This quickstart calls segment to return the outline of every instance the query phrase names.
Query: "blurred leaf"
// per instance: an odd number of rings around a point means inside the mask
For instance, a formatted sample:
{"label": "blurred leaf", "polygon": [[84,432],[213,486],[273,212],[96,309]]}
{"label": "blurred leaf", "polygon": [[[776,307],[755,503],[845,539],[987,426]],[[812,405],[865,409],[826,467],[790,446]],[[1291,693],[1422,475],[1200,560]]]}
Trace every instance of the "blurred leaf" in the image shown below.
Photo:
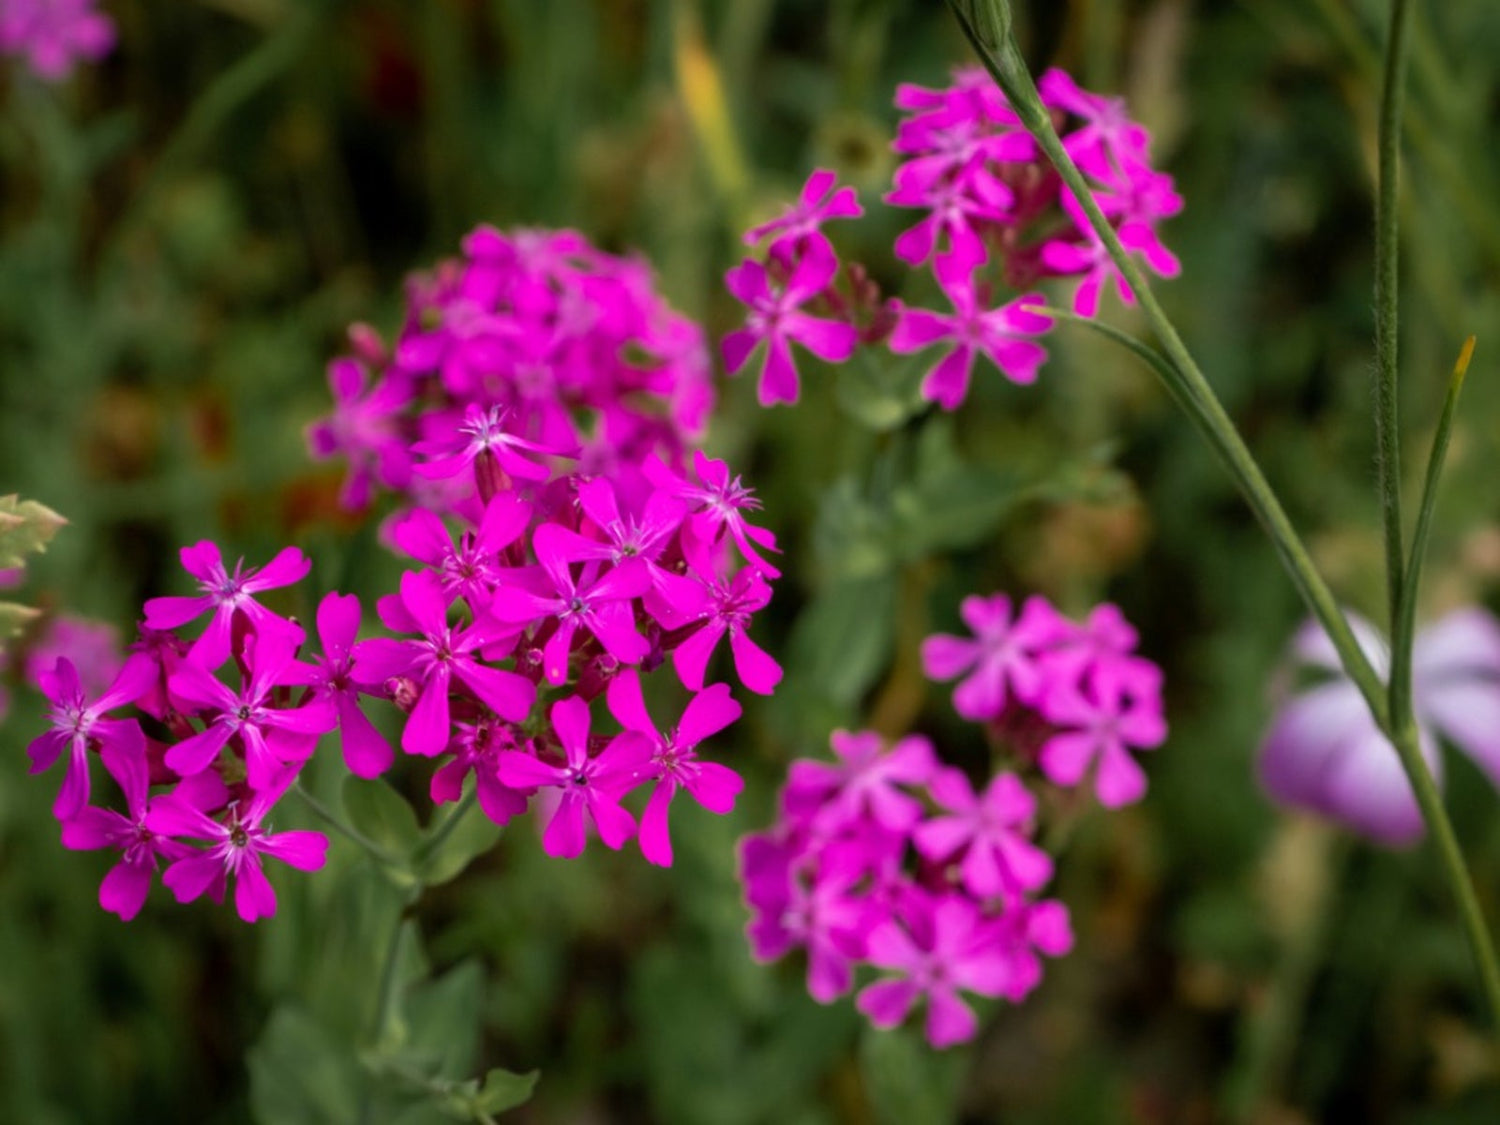
{"label": "blurred leaf", "polygon": [[860,1043],[860,1066],[876,1119],[884,1125],[907,1125],[912,1122],[956,1121],[958,1097],[969,1057],[962,1049],[936,1050],[925,1041],[917,1028],[908,1026],[889,1031],[867,1028]]}
{"label": "blurred leaf", "polygon": [[1031,484],[1016,473],[965,463],[955,449],[951,419],[939,416],[924,426],[917,438],[913,479],[896,487],[891,498],[891,537],[902,557],[913,561],[937,552],[973,546],[989,537],[1001,520],[1028,492]]}
{"label": "blurred leaf", "polygon": [[483,969],[477,960],[468,960],[438,978],[412,987],[405,1000],[406,1036],[399,1053],[403,1059],[429,1076],[456,1079],[468,1074],[477,1061],[483,993]]}
{"label": "blurred leaf", "polygon": [[18,634],[32,621],[40,615],[40,610],[12,602],[0,602],[0,641]]}
{"label": "blurred leaf", "polygon": [[262,1035],[248,1053],[252,1109],[257,1120],[269,1125],[354,1125],[362,1082],[354,1058],[309,1016],[296,1007],[284,1006],[274,1011]]}
{"label": "blurred leaf", "polygon": [[812,599],[798,619],[790,643],[790,678],[805,678],[829,698],[841,704],[853,703],[880,673],[888,661],[894,637],[897,580],[893,574],[886,573],[860,578],[836,580]]}
{"label": "blurred leaf", "polygon": [[21,501],[15,494],[0,497],[0,570],[22,566],[27,555],[43,551],[57,532],[68,521],[49,508],[35,501]]}
{"label": "blurred leaf", "polygon": [[415,812],[407,801],[382,779],[364,779],[349,775],[343,783],[342,792],[344,808],[352,826],[394,858],[409,856],[420,841],[422,833]]}
{"label": "blurred leaf", "polygon": [[521,1075],[495,1067],[486,1073],[482,1086],[469,1104],[474,1110],[491,1114],[502,1112],[529,1101],[541,1073],[534,1070]]}
{"label": "blurred leaf", "polygon": [[[469,809],[458,824],[443,839],[435,851],[429,852],[421,851],[421,879],[426,886],[440,885],[455,878],[465,870],[473,859],[494,847],[501,835],[501,828],[477,809]],[[443,830],[441,821],[426,835],[429,842],[434,833]]]}
{"label": "blurred leaf", "polygon": [[896,357],[887,352],[860,348],[850,362],[841,366],[836,383],[836,395],[839,405],[848,415],[868,428],[878,432],[893,430],[930,407],[920,394],[922,357]]}

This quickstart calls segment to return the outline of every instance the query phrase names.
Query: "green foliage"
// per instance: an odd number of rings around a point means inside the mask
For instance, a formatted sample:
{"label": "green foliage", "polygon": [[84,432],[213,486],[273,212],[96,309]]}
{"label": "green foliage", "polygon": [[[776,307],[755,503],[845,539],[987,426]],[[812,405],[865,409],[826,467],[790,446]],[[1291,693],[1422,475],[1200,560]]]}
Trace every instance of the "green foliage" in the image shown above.
{"label": "green foliage", "polygon": [[[1250,780],[1276,660],[1302,611],[1225,477],[1133,357],[1061,328],[1036,387],[1011,387],[980,358],[969,402],[948,416],[915,393],[932,353],[805,371],[802,406],[757,410],[750,377],[728,384],[710,438],[764,500],[786,575],[754,633],[788,673],[769,702],[738,691],[747,717],[712,749],[747,778],[738,810],[722,821],[679,799],[670,872],[596,848],[570,864],[545,858],[526,819],[504,836],[475,809],[428,808],[426,764],[402,759],[386,780],[311,786],[385,861],[334,832],[327,869],[307,878],[273,870],[279,914],[249,930],[208,903],[181,909],[160,888],[129,927],[97,909],[109,856],[60,850],[48,779],[25,775],[25,747],[44,721],[14,658],[0,812],[0,1120],[397,1123],[514,1118],[837,1125],[865,1121],[1210,1119],[1246,1074],[1242,1119],[1489,1122],[1496,1114],[1465,958],[1421,858],[1304,849]],[[730,3],[163,3],[114,4],[124,40],[111,61],[46,88],[7,62],[0,114],[0,482],[31,501],[0,501],[0,568],[26,555],[29,603],[131,627],[145,598],[184,589],[177,548],[210,537],[251,561],[294,541],[314,556],[315,580],[375,603],[404,565],[335,504],[340,470],[308,461],[301,432],[330,406],[323,368],[351,321],[395,327],[402,279],[477,223],[571,226],[651,261],[672,301],[718,335],[740,314],[721,286],[749,218],[775,213],[816,165],[860,186],[869,218],[831,229],[843,256],[913,303],[890,240],[916,216],[884,206],[896,83],[937,84],[967,49],[945,7],[899,0],[736,0]],[[760,967],[746,956],[734,839],[766,825],[785,765],[890,701],[956,758],[978,762],[978,743],[936,690],[903,665],[924,634],[953,625],[962,595],[1043,591],[1074,610],[1108,599],[1122,606],[1168,674],[1171,739],[1152,759],[1150,799],[1107,824],[1085,816],[1058,863],[1080,941],[1023,1009],[997,1005],[975,1047],[930,1053],[917,1028],[875,1035],[845,1001],[822,1007],[806,997],[801,959]],[[1127,96],[1189,204],[1163,231],[1185,274],[1159,291],[1344,600],[1368,612],[1381,606],[1370,487],[1368,130],[1385,2],[1190,4],[1098,0],[1008,5],[1030,61],[1068,66],[1087,87]],[[1495,152],[1500,12],[1486,0],[1417,5],[1407,140],[1403,409],[1419,462],[1459,339],[1480,335],[1429,548],[1431,605],[1495,599],[1500,382],[1484,377],[1500,307],[1500,163]],[[1450,802],[1483,889],[1500,885],[1494,794],[1475,769],[1449,762]],[[679,82],[677,62],[690,19],[726,98],[711,138]],[[704,160],[704,142],[738,154],[737,183]],[[1288,963],[1304,967],[1304,1002],[1282,1005]],[[325,828],[288,796],[284,826]],[[25,624],[35,611],[3,605],[0,633]],[[1110,306],[1110,322],[1138,333],[1130,310]],[[312,621],[313,598],[278,608]]]}

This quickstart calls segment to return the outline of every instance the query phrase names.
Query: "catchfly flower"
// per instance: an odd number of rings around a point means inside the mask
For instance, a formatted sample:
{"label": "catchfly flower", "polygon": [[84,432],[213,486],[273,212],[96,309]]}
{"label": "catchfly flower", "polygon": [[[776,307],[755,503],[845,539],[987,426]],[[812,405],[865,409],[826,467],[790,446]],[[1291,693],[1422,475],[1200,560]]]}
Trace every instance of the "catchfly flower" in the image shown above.
{"label": "catchfly flower", "polygon": [[[305,596],[312,560],[290,545],[261,566],[227,562],[220,544],[206,539],[180,551],[195,592],[149,598],[124,667],[94,639],[46,642],[52,661],[36,678],[52,704],[52,728],[30,744],[33,773],[68,757],[55,810],[68,848],[119,852],[101,888],[101,906],[127,919],[144,910],[156,875],[180,902],[234,893],[239,916],[253,922],[276,910],[266,857],[308,873],[321,867],[327,840],[278,819],[287,793],[318,801],[298,780],[328,735],[354,776],[375,780],[402,755],[430,760],[429,797],[467,812],[466,786],[481,814],[500,825],[539,807],[546,851],[565,858],[582,854],[590,832],[617,850],[637,835],[649,863],[673,863],[667,813],[680,791],[713,813],[728,813],[743,782],[713,756],[716,737],[740,717],[740,706],[717,672],[732,668],[751,691],[771,692],[782,670],[750,636],[771,595],[775,535],[751,520],[761,504],[739,473],[695,448],[714,395],[703,332],[659,298],[643,261],[604,254],[575,232],[479,230],[464,241],[463,256],[411,281],[406,319],[390,344],[365,324],[350,329],[350,352],[330,365],[333,414],[308,428],[313,455],[348,459],[341,501],[354,509],[393,502],[378,538],[408,567],[378,601],[368,629],[357,596],[327,589]],[[846,196],[822,191],[774,237],[809,244],[819,221],[848,213]],[[96,755],[114,785],[102,793],[90,783]],[[592,710],[608,706],[611,728],[591,734]],[[645,681],[673,684],[646,711]],[[641,819],[621,800],[645,786]],[[88,657],[86,679],[68,654]],[[400,728],[394,747],[382,731]]]}
{"label": "catchfly flower", "polygon": [[942,747],[920,733],[891,740],[874,731],[834,731],[829,740],[836,761],[798,759],[789,767],[774,826],[740,841],[740,873],[750,918],[745,931],[754,957],[765,962],[804,949],[810,995],[829,1004],[855,987],[862,970],[868,975],[855,1003],[877,1028],[895,1027],[921,1009],[928,1042],[942,1048],[973,1038],[979,1027],[968,994],[1020,1003],[1042,982],[1044,958],[1066,955],[1074,943],[1066,904],[1045,896],[1056,865],[1039,841],[1047,807],[1043,793],[1091,784],[1101,806],[1109,808],[1142,798],[1146,777],[1134,754],[1164,741],[1160,669],[1135,652],[1137,635],[1116,606],[1097,606],[1081,624],[1036,595],[1016,606],[1009,594],[965,598],[961,614],[975,636],[935,635],[923,643],[922,662],[934,679],[962,678],[954,698],[959,714],[975,723],[1000,766],[984,777],[944,760]]}
{"label": "catchfly flower", "polygon": [[[949,88],[900,87],[895,104],[904,112],[891,147],[899,157],[885,203],[919,213],[891,246],[895,257],[914,271],[929,271],[953,312],[924,307],[931,284],[914,283],[886,296],[860,262],[840,263],[834,241],[821,227],[827,217],[858,218],[861,212],[855,194],[827,170],[814,171],[801,197],[782,217],[747,231],[750,246],[772,238],[760,257],[749,258],[726,275],[728,291],[746,306],[746,323],[722,340],[726,367],[736,373],[764,342],[760,404],[794,403],[800,396],[800,381],[789,342],[796,341],[828,363],[844,363],[863,347],[872,353],[862,367],[889,365],[874,349],[884,346],[899,356],[943,348],[923,373],[917,394],[949,411],[966,401],[980,353],[1012,383],[1033,383],[1048,354],[1038,339],[1053,327],[1038,286],[1054,278],[1071,284],[1071,309],[1079,316],[1096,317],[1107,289],[1129,305],[1136,299],[1076,199],[1063,183],[988,74],[977,66],[957,69]],[[1159,225],[1184,207],[1170,177],[1151,166],[1149,131],[1130,117],[1122,101],[1087,92],[1062,71],[1052,70],[1040,82],[1040,92],[1099,206],[1128,251],[1159,276],[1175,277],[1182,267],[1160,237]]]}

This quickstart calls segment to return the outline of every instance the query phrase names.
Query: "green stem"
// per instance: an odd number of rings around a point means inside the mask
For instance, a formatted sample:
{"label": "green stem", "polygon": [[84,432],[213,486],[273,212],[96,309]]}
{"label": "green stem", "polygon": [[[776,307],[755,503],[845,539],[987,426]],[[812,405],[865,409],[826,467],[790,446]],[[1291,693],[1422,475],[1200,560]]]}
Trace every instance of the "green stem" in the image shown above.
{"label": "green stem", "polygon": [[1431,528],[1431,521],[1436,505],[1437,491],[1450,441],[1458,401],[1472,355],[1475,339],[1471,336],[1466,341],[1451,375],[1443,409],[1430,453],[1418,516],[1392,631],[1391,696],[1393,722],[1397,715],[1411,716],[1412,666],[1416,606],[1421,572]]}
{"label": "green stem", "polygon": [[[396,1001],[396,980],[406,922],[406,908],[420,897],[422,887],[418,884],[408,894],[396,916],[384,954],[370,1037],[371,1045],[378,1046],[392,1020]],[[369,1125],[373,1118],[374,1104],[374,1083],[366,1083],[361,1094],[359,1117],[359,1125]]]}
{"label": "green stem", "polygon": [[1387,716],[1386,688],[1358,644],[1334,598],[1242,438],[1151,291],[1144,275],[1120,242],[1112,225],[1099,209],[1089,185],[1064,148],[1013,39],[1007,36],[996,46],[988,46],[959,0],[948,0],[978,53],[1009,99],[1011,106],[1048,156],[1085,211],[1100,240],[1134,292],[1160,340],[1181,387],[1168,385],[1179,402],[1184,402],[1194,423],[1220,454],[1244,496],[1269,535],[1297,589],[1334,644],[1344,667],[1382,726]]}
{"label": "green stem", "polygon": [[467,792],[446,818],[420,846],[415,857],[415,865],[419,871],[425,870],[428,860],[440,850],[442,846],[477,802],[477,785]]}
{"label": "green stem", "polygon": [[405,868],[404,861],[392,856],[378,844],[344,821],[317,798],[298,780],[293,785],[293,789],[315,814],[332,828],[364,850],[371,858],[384,865],[396,868]]}
{"label": "green stem", "polygon": [[[1378,489],[1384,534],[1389,619],[1394,643],[1399,643],[1399,613],[1405,561],[1400,498],[1401,484],[1399,430],[1398,344],[1399,282],[1399,144],[1406,64],[1410,51],[1411,6],[1407,0],[1392,0],[1379,115],[1377,184],[1375,207],[1375,410]],[[1410,720],[1410,684],[1394,673],[1388,685],[1392,726],[1399,729]]]}
{"label": "green stem", "polygon": [[1458,904],[1466,932],[1496,1023],[1500,1025],[1500,965],[1462,854],[1435,783],[1420,752],[1415,724],[1409,720],[1397,727],[1391,720],[1387,689],[1354,638],[1341,611],[1236,428],[1149,287],[1145,275],[1129,255],[1095,200],[1090,186],[1063,146],[1010,30],[1007,0],[949,0],[950,6],[980,58],[1084,210],[1095,233],[1133,291],[1164,348],[1166,359],[1180,381],[1166,380],[1175,398],[1189,407],[1189,416],[1225,459],[1236,482],[1273,541],[1293,581],[1334,644],[1344,668],[1400,756],[1438,850],[1445,877]]}

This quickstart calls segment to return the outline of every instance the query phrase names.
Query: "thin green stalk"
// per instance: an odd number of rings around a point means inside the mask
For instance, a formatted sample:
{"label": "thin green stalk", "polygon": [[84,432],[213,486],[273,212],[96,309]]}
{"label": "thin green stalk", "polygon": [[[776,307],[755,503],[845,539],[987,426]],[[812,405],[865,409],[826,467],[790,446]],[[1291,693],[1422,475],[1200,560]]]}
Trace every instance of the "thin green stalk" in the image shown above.
{"label": "thin green stalk", "polygon": [[1089,185],[1064,148],[1010,30],[1008,0],[948,0],[978,56],[1000,86],[1020,120],[1037,141],[1084,210],[1095,233],[1137,297],[1190,401],[1190,418],[1225,457],[1233,477],[1273,541],[1295,585],[1329,636],[1344,668],[1399,754],[1438,850],[1444,874],[1458,904],[1466,933],[1496,1022],[1500,1025],[1500,965],[1465,862],[1433,779],[1420,752],[1415,724],[1409,720],[1400,726],[1392,724],[1386,687],[1359,647],[1333,597],[1230,418],[1149,287],[1145,275],[1123,247],[1112,225],[1100,210]]}
{"label": "thin green stalk", "polygon": [[[396,916],[384,954],[370,1037],[371,1044],[378,1046],[393,1018],[396,1000],[396,981],[406,924],[405,909],[421,895],[421,887],[419,883],[408,894]],[[374,1104],[374,1083],[366,1083],[361,1093],[358,1121],[362,1125],[369,1125],[373,1118]]]}
{"label": "thin green stalk", "polygon": [[1214,392],[1151,291],[1144,275],[1120,242],[1111,224],[1099,209],[1089,185],[1064,148],[1017,47],[1007,31],[997,42],[989,29],[975,26],[974,18],[985,10],[986,0],[977,0],[982,11],[973,10],[961,0],[948,0],[981,59],[1007,95],[1012,106],[1079,201],[1113,261],[1132,288],[1193,405],[1189,415],[1207,439],[1219,450],[1238,486],[1275,545],[1296,587],[1331,639],[1343,665],[1382,726],[1388,713],[1385,687],[1355,639],[1339,607],[1275,495]]}
{"label": "thin green stalk", "polygon": [[1391,691],[1392,715],[1412,715],[1411,678],[1416,605],[1421,572],[1436,502],[1438,486],[1446,458],[1458,401],[1473,352],[1475,338],[1471,336],[1465,342],[1450,377],[1444,405],[1430,453],[1419,510],[1392,634]]}
{"label": "thin green stalk", "polygon": [[[1406,0],[1392,0],[1383,76],[1378,133],[1377,184],[1375,206],[1375,405],[1377,476],[1385,548],[1388,614],[1394,644],[1399,643],[1399,613],[1405,561],[1400,499],[1401,485],[1399,429],[1398,340],[1399,318],[1399,143],[1407,58],[1410,53],[1411,4]],[[1392,726],[1400,729],[1410,720],[1410,689],[1393,673],[1389,687]]]}
{"label": "thin green stalk", "polygon": [[425,869],[428,860],[435,855],[471,809],[475,806],[477,799],[477,785],[467,792],[442,823],[420,847],[416,857],[416,865],[419,871]]}
{"label": "thin green stalk", "polygon": [[381,846],[347,823],[318,799],[298,780],[291,787],[316,815],[336,831],[357,845],[379,863],[395,868],[405,868],[404,861],[392,856]]}

